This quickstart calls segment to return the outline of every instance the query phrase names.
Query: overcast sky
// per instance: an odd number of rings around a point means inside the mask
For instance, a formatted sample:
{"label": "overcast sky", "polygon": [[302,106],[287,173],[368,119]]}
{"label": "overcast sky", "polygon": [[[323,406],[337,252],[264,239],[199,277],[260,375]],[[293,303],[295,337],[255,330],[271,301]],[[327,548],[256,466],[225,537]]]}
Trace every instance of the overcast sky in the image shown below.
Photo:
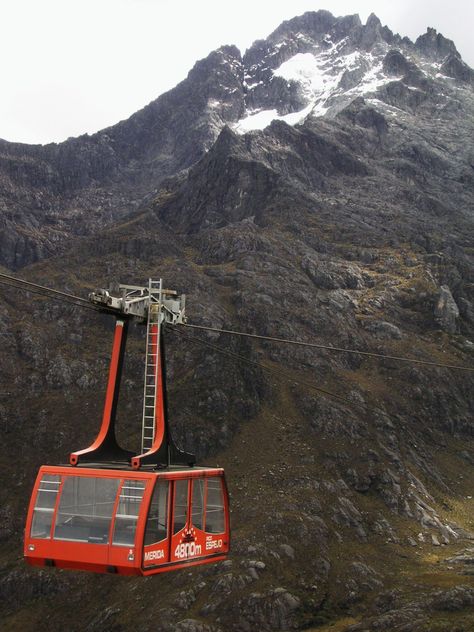
{"label": "overcast sky", "polygon": [[283,21],[310,10],[328,9],[335,15],[359,14],[364,23],[372,11],[394,31],[414,39],[431,25],[453,41],[469,66],[474,66],[474,2],[470,0],[327,0],[323,2],[304,0],[189,0],[0,0],[0,56],[1,62],[0,137],[12,141],[35,143],[57,142],[86,132],[92,133],[126,118],[183,79],[196,61],[223,44],[236,44],[243,52],[255,39],[264,38]]}

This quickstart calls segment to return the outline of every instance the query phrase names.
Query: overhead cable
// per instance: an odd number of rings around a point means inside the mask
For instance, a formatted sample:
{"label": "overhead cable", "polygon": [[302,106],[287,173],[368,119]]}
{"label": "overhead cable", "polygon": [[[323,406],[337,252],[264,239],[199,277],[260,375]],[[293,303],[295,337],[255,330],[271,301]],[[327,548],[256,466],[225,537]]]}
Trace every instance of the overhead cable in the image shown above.
{"label": "overhead cable", "polygon": [[0,273],[0,283],[16,289],[20,289],[52,299],[63,303],[66,302],[86,309],[90,309],[94,311],[106,312],[109,311],[105,308],[95,305],[86,299],[67,293],[63,292],[21,279],[8,275]]}
{"label": "overhead cable", "polygon": [[166,329],[178,334],[183,338],[189,341],[203,345],[216,351],[219,353],[257,367],[266,371],[283,377],[287,380],[291,381],[297,384],[303,385],[322,394],[329,396],[347,404],[352,405],[357,403],[318,386],[311,382],[290,376],[288,372],[277,368],[267,366],[259,362],[251,360],[244,356],[234,352],[226,350],[219,346],[201,339],[186,335],[182,330],[177,327],[167,325]]}
{"label": "overhead cable", "polygon": [[[319,349],[332,352],[352,354],[413,364],[471,372],[474,372],[474,367],[443,363],[413,358],[345,348],[321,344],[261,335],[238,331],[187,323],[181,324],[189,328],[262,340],[272,342]],[[115,313],[115,311],[93,304],[86,299],[37,284],[8,275],[0,272],[0,283],[17,289],[21,289],[44,296],[51,299],[63,302],[68,302],[77,306],[104,313]]]}
{"label": "overhead cable", "polygon": [[190,328],[219,333],[251,338],[267,341],[320,349],[335,352],[345,353],[385,359],[402,362],[431,366],[441,368],[447,368],[471,372],[474,372],[474,367],[448,364],[400,356],[395,356],[384,354],[324,345],[316,343],[286,339],[230,330],[186,323],[183,325]]}

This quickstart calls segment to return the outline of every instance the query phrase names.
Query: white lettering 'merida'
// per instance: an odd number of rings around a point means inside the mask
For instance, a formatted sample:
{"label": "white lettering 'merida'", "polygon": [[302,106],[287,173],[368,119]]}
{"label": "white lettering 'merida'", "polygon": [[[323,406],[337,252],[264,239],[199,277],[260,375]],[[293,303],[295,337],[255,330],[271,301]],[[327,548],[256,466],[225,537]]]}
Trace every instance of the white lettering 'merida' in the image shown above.
{"label": "white lettering 'merida'", "polygon": [[161,559],[164,558],[164,551],[162,550],[153,550],[151,551],[145,552],[144,557],[144,561],[148,561]]}

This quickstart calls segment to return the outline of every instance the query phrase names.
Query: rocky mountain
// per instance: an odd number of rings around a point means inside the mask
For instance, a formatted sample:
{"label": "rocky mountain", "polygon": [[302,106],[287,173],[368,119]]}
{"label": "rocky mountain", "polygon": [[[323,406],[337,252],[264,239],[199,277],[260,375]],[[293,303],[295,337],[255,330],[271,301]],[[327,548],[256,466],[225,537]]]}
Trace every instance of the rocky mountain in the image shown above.
{"label": "rocky mountain", "polygon": [[284,23],[265,40],[258,41],[242,56],[237,47],[224,46],[196,64],[184,81],[128,119],[91,136],[86,135],[57,144],[38,146],[0,142],[0,208],[2,212],[0,239],[0,263],[15,269],[65,250],[68,239],[78,234],[89,234],[149,202],[163,181],[195,164],[215,142],[221,130],[227,125],[241,133],[263,128],[276,118],[292,125],[301,122],[308,116],[333,117],[358,96],[365,96],[393,117],[422,106],[428,94],[440,109],[455,108],[466,92],[472,96],[474,73],[461,59],[453,43],[431,29],[414,43],[393,33],[372,14],[364,26],[358,16],[334,17],[327,11],[307,14]]}
{"label": "rocky mountain", "polygon": [[[463,63],[453,43],[431,29],[414,42],[394,34],[372,15],[364,26],[356,15],[339,18],[321,10],[285,22],[265,40],[258,41],[242,56],[235,47],[225,46],[196,64],[185,81],[126,121],[97,134],[42,147],[1,144],[2,265],[30,279],[82,295],[112,279],[140,283],[157,275],[187,294],[190,322],[445,364],[474,367],[474,216],[473,71]],[[226,466],[232,502],[233,554],[224,564],[141,581],[25,569],[21,561],[21,535],[28,495],[39,464],[63,461],[70,451],[87,444],[98,429],[111,328],[106,318],[4,289],[0,303],[3,343],[0,357],[2,458],[0,556],[1,629],[70,630],[212,632],[260,630],[319,630],[470,631],[474,624],[472,483],[474,390],[473,372],[297,347],[204,334],[199,338],[258,363],[250,365],[203,346],[189,330],[168,334],[172,424],[180,443],[204,460]],[[122,397],[121,436],[132,447],[138,443],[144,336],[139,329],[132,338]]]}

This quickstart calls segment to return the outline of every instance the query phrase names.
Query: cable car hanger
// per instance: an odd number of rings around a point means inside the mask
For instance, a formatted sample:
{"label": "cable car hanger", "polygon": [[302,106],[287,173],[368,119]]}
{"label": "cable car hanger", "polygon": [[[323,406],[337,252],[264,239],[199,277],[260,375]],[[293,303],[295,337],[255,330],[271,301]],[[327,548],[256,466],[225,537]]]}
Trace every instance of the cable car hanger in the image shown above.
{"label": "cable car hanger", "polygon": [[[116,322],[102,424],[96,439],[88,448],[70,454],[70,464],[75,466],[81,463],[100,462],[130,462],[133,469],[138,469],[143,465],[158,467],[168,467],[172,465],[194,465],[195,461],[194,455],[179,450],[173,440],[169,429],[166,385],[165,346],[163,332],[164,323],[177,324],[185,322],[185,295],[178,296],[177,291],[162,289],[162,281],[149,281],[148,287],[125,285],[119,285],[112,290],[97,290],[89,294],[89,300],[95,306],[115,315]],[[119,446],[115,432],[115,423],[123,363],[130,319],[147,324],[142,423],[141,450],[140,455],[135,455]]]}

